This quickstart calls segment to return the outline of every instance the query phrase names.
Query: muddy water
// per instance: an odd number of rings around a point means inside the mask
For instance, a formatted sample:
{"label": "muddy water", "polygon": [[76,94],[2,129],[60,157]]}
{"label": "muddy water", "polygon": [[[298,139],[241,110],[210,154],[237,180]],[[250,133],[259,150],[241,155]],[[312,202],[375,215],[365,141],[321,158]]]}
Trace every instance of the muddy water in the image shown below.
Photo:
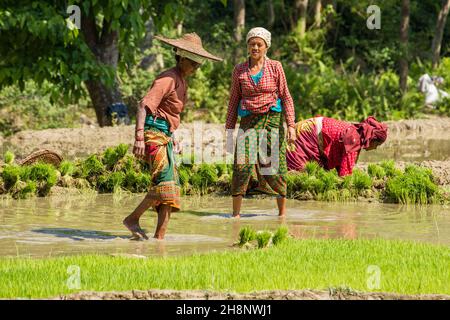
{"label": "muddy water", "polygon": [[444,135],[439,139],[433,139],[418,137],[416,139],[398,140],[388,141],[375,150],[370,152],[362,151],[359,160],[361,162],[379,162],[387,159],[397,161],[417,161],[419,162],[427,160],[433,160],[446,161],[450,160],[450,142],[449,137]]}
{"label": "muddy water", "polygon": [[[231,244],[237,239],[240,228],[249,225],[257,229],[266,229],[273,230],[282,224],[286,224],[291,234],[299,238],[367,238],[380,237],[388,239],[405,239],[450,245],[450,209],[440,206],[429,206],[422,208],[383,204],[357,203],[347,204],[289,201],[287,218],[281,220],[277,217],[274,199],[244,199],[242,219],[238,220],[229,218],[231,198],[209,197],[187,197],[183,199],[183,211],[172,215],[167,236],[164,241],[130,241],[128,232],[121,225],[122,218],[141,201],[142,195],[125,195],[119,196],[107,195],[75,196],[40,198],[21,200],[0,200],[0,256],[33,256],[38,257],[80,253],[104,253],[121,255],[152,256],[177,255],[208,251],[232,249]],[[152,234],[156,220],[155,212],[148,212],[143,217],[141,226]]]}

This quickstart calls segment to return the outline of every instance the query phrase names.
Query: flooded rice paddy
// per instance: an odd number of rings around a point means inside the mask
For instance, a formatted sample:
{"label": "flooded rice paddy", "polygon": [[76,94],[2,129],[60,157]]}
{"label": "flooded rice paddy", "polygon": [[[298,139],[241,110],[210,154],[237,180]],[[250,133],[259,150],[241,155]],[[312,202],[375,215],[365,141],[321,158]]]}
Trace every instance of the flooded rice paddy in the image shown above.
{"label": "flooded rice paddy", "polygon": [[[122,225],[123,218],[132,211],[144,195],[107,195],[77,195],[27,199],[23,200],[0,199],[0,256],[21,256],[44,257],[85,253],[97,253],[117,255],[150,256],[182,255],[203,252],[233,250],[232,244],[237,240],[240,228],[248,225],[257,230],[267,229],[272,230],[283,224],[287,225],[292,236],[299,238],[381,238],[420,241],[439,244],[450,245],[450,208],[442,206],[407,206],[373,203],[343,203],[309,202],[288,200],[287,218],[278,218],[274,199],[244,199],[242,217],[238,220],[230,217],[231,197],[183,197],[182,202],[182,211],[173,213],[165,241],[130,241],[128,232]],[[141,226],[152,236],[156,220],[156,213],[148,210],[141,220]]]}

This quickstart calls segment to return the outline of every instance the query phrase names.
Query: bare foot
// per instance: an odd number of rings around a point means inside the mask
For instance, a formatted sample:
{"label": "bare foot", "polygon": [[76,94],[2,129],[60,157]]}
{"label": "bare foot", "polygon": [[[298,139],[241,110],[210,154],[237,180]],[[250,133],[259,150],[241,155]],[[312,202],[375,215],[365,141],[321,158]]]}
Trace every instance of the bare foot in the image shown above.
{"label": "bare foot", "polygon": [[132,234],[132,240],[138,240],[135,238],[142,238],[146,240],[148,240],[148,237],[140,226],[139,223],[139,221],[137,220],[129,219],[128,217],[123,220],[124,227],[125,226]]}
{"label": "bare foot", "polygon": [[236,218],[237,219],[241,217],[240,214],[232,214],[232,218]]}

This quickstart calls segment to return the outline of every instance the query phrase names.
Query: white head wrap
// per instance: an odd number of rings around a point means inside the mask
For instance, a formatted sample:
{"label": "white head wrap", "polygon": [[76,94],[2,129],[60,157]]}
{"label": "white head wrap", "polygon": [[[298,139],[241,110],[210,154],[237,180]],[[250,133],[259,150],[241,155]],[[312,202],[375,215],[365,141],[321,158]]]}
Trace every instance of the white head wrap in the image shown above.
{"label": "white head wrap", "polygon": [[265,28],[259,27],[255,27],[257,28],[252,28],[248,33],[246,37],[246,41],[248,44],[249,39],[254,37],[258,37],[264,40],[265,41],[268,48],[271,46],[271,33],[267,30]]}
{"label": "white head wrap", "polygon": [[177,47],[176,54],[177,55],[187,58],[200,64],[203,64],[206,59],[198,55],[182,49],[178,48]]}

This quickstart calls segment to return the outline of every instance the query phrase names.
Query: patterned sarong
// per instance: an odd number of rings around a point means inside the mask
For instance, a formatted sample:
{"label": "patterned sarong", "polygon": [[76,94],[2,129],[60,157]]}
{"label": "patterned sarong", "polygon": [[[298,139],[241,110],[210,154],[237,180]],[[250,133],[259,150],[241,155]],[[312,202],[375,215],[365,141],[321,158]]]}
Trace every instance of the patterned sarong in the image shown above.
{"label": "patterned sarong", "polygon": [[[245,117],[241,118],[239,131],[236,143],[231,191],[233,196],[260,193],[277,196],[286,196],[287,187],[286,178],[287,171],[286,158],[286,142],[283,124],[283,114],[279,112],[270,111],[263,114],[252,114]],[[274,144],[275,154],[272,153],[272,144]]]}
{"label": "patterned sarong", "polygon": [[168,123],[163,119],[159,118],[155,120],[152,116],[146,116],[144,137],[146,149],[145,150],[145,159],[150,165],[152,176],[152,185],[149,190],[149,194],[153,200],[152,207],[156,212],[161,204],[171,205],[172,212],[180,210],[180,187],[178,174],[173,153],[173,143]]}

